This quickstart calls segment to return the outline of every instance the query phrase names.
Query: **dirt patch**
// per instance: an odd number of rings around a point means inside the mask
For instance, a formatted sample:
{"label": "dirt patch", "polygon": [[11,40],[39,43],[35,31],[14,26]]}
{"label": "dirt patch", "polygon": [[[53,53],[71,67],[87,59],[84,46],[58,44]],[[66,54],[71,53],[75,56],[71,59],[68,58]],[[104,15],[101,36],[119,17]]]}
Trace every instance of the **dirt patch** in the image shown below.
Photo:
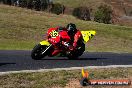
{"label": "dirt patch", "polygon": [[80,83],[78,79],[71,79],[68,84],[67,83],[65,88],[84,88],[82,87],[81,87]]}

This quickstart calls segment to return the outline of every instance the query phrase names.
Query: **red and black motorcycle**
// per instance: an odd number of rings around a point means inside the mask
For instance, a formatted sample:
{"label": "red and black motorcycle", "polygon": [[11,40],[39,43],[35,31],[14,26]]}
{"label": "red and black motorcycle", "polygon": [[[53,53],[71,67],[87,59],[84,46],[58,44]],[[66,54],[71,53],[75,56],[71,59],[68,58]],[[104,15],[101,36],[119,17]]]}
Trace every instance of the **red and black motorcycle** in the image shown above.
{"label": "red and black motorcycle", "polygon": [[73,50],[71,48],[70,50],[71,44],[70,39],[71,39],[68,34],[67,31],[59,31],[59,32],[55,30],[54,30],[49,34],[51,34],[52,42],[50,42],[47,40],[45,40],[36,45],[33,49],[31,53],[31,55],[32,59],[37,60],[39,60],[45,57],[46,56],[53,57],[52,54],[52,53],[55,49],[59,49],[60,56],[65,56],[69,58],[70,59],[75,59],[80,56],[82,55],[85,50],[85,43],[89,41],[87,40],[89,40],[97,33],[94,31],[81,31],[82,35],[82,38],[80,38],[77,44],[77,48]]}

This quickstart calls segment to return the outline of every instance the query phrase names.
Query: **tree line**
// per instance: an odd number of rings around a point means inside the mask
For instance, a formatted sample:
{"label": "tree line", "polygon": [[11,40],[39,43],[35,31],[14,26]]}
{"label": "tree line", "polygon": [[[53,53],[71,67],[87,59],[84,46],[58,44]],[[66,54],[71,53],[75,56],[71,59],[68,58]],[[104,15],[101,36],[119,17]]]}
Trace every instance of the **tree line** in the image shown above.
{"label": "tree line", "polygon": [[33,9],[39,11],[43,11],[48,10],[50,12],[54,12],[52,13],[58,14],[63,13],[65,8],[63,7],[65,6],[58,3],[56,3],[54,4],[52,0],[1,0],[1,3],[5,4],[10,5],[16,6],[24,8]]}
{"label": "tree line", "polygon": [[[112,15],[113,11],[112,11],[111,7],[105,4],[101,4],[98,8],[93,15],[93,20],[97,22],[102,23],[108,24],[113,23],[112,19]],[[88,21],[92,19],[91,18],[92,9],[90,9],[87,7],[78,7],[74,9],[72,14],[74,14],[72,15],[80,19]]]}
{"label": "tree line", "polygon": [[[57,3],[53,3],[53,1],[51,0],[1,0],[0,3],[6,4],[8,5],[12,5],[24,8],[33,9],[39,11],[44,11],[46,10],[50,12],[54,13],[58,15],[60,14],[64,14],[66,7],[64,5]],[[93,18],[94,16],[94,21],[101,23],[105,23],[107,24],[112,23],[112,11],[111,7],[103,4],[102,6],[101,4],[95,12]],[[87,21],[91,20],[91,9],[90,9],[87,7],[76,7],[78,8],[74,8],[72,14],[74,16],[82,20],[86,20]]]}

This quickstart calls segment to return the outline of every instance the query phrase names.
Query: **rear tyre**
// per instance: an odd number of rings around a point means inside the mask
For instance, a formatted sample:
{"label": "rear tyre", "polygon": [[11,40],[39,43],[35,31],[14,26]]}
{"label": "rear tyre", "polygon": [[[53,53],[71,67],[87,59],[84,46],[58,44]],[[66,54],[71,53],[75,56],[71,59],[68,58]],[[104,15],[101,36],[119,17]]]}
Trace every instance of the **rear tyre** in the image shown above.
{"label": "rear tyre", "polygon": [[71,51],[67,52],[67,57],[70,59],[78,59],[78,57],[82,55],[85,50],[85,44],[83,42],[82,45],[75,50],[70,52]]}
{"label": "rear tyre", "polygon": [[78,49],[76,51],[76,55],[81,56],[85,50],[85,44],[83,42],[79,48],[78,46]]}
{"label": "rear tyre", "polygon": [[77,56],[74,52],[67,52],[67,56],[69,60],[74,60],[78,58],[78,54]]}
{"label": "rear tyre", "polygon": [[47,55],[46,51],[43,55],[42,53],[47,47],[48,46],[39,44],[35,46],[32,51],[31,54],[32,59],[36,60],[40,60]]}

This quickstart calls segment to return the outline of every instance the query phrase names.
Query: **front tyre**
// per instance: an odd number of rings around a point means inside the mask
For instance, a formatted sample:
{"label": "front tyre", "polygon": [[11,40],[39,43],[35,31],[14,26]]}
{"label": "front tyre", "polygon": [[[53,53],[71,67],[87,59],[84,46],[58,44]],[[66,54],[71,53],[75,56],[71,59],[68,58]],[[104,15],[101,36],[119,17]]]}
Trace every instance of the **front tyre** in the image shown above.
{"label": "front tyre", "polygon": [[48,46],[39,44],[35,46],[32,51],[31,54],[32,59],[36,60],[40,60],[48,54],[46,53],[42,54],[43,51],[46,50],[47,47]]}

